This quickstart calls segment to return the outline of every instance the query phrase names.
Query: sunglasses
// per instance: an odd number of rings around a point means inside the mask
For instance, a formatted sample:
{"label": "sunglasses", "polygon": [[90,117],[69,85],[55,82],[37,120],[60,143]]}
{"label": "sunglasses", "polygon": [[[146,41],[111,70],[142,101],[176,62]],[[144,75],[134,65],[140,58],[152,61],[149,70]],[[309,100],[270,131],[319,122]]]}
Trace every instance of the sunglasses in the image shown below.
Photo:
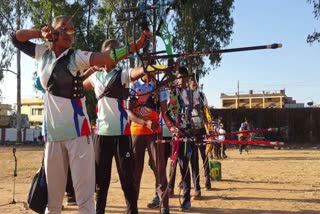
{"label": "sunglasses", "polygon": [[55,34],[63,35],[67,35],[72,36],[76,33],[75,32],[74,30],[70,30],[62,29],[60,30],[56,30]]}

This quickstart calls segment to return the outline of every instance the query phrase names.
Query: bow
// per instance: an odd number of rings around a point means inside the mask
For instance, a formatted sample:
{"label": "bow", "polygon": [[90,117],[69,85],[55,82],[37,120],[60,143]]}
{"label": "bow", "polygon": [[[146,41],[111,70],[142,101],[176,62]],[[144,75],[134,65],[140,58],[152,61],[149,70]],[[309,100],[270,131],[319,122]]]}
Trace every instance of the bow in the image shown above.
{"label": "bow", "polygon": [[[133,20],[133,40],[135,45],[135,37],[137,29],[137,25],[141,31],[147,30],[149,31],[150,24],[153,28],[153,34],[160,37],[164,42],[167,51],[162,51],[156,52],[155,50],[156,40],[151,41],[152,38],[146,39],[142,54],[136,49],[135,55],[139,58],[142,66],[147,74],[149,66],[157,72],[160,70],[153,65],[156,63],[156,56],[161,53],[172,54],[172,39],[167,26],[166,21],[167,15],[172,7],[173,9],[174,1],[170,0],[159,0],[153,5],[149,5],[147,0],[138,0],[136,7],[130,7],[121,9],[123,13],[129,13],[128,17],[130,18],[127,21]],[[167,68],[161,69],[160,72],[165,75],[160,79],[158,74],[156,79],[152,74],[151,77],[156,83],[156,89],[148,93],[152,93],[156,91],[160,88],[166,86],[171,82],[175,81],[175,76],[173,75],[175,68],[172,62],[168,64]],[[151,13],[153,13],[153,17],[150,17]]]}

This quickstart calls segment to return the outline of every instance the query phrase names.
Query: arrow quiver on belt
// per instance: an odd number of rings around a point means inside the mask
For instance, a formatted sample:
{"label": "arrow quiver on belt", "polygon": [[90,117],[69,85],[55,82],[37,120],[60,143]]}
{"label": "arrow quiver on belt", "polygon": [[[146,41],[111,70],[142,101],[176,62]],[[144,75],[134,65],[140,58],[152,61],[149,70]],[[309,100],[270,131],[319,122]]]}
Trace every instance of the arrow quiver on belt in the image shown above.
{"label": "arrow quiver on belt", "polygon": [[[209,108],[206,106],[204,106],[204,117],[206,121],[208,128],[209,133],[213,133],[215,132],[214,127],[212,123],[212,119]],[[207,144],[206,147],[206,154],[210,156],[211,158],[212,156],[213,144]]]}

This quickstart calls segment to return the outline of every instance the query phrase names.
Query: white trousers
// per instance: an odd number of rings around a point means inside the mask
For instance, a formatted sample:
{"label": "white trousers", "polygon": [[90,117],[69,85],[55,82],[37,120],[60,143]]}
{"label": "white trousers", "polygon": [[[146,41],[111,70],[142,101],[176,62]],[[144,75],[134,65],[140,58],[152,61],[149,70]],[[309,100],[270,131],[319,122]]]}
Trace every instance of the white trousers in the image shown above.
{"label": "white trousers", "polygon": [[95,184],[95,174],[94,151],[91,137],[83,136],[70,140],[64,141],[46,142],[45,155],[44,160],[46,175],[48,190],[48,205],[45,213],[56,214],[60,214],[62,206],[64,194],[66,189],[68,166],[70,165],[74,190],[75,190],[76,201],[78,205],[80,214],[95,214],[95,204],[94,200]]}

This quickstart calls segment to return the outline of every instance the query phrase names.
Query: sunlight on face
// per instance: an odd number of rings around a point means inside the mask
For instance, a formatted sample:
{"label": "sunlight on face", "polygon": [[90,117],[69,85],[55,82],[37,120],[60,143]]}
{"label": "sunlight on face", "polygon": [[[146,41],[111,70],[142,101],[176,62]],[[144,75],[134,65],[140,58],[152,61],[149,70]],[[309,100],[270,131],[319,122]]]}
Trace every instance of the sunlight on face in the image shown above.
{"label": "sunlight on face", "polygon": [[58,45],[64,48],[68,48],[73,44],[74,40],[74,36],[75,32],[73,23],[71,19],[67,17],[61,17],[63,18],[58,18],[58,19],[54,21],[53,26],[56,32],[57,38],[57,45]]}
{"label": "sunlight on face", "polygon": [[191,79],[189,83],[191,89],[194,90],[198,88],[198,84],[196,80],[195,79]]}

